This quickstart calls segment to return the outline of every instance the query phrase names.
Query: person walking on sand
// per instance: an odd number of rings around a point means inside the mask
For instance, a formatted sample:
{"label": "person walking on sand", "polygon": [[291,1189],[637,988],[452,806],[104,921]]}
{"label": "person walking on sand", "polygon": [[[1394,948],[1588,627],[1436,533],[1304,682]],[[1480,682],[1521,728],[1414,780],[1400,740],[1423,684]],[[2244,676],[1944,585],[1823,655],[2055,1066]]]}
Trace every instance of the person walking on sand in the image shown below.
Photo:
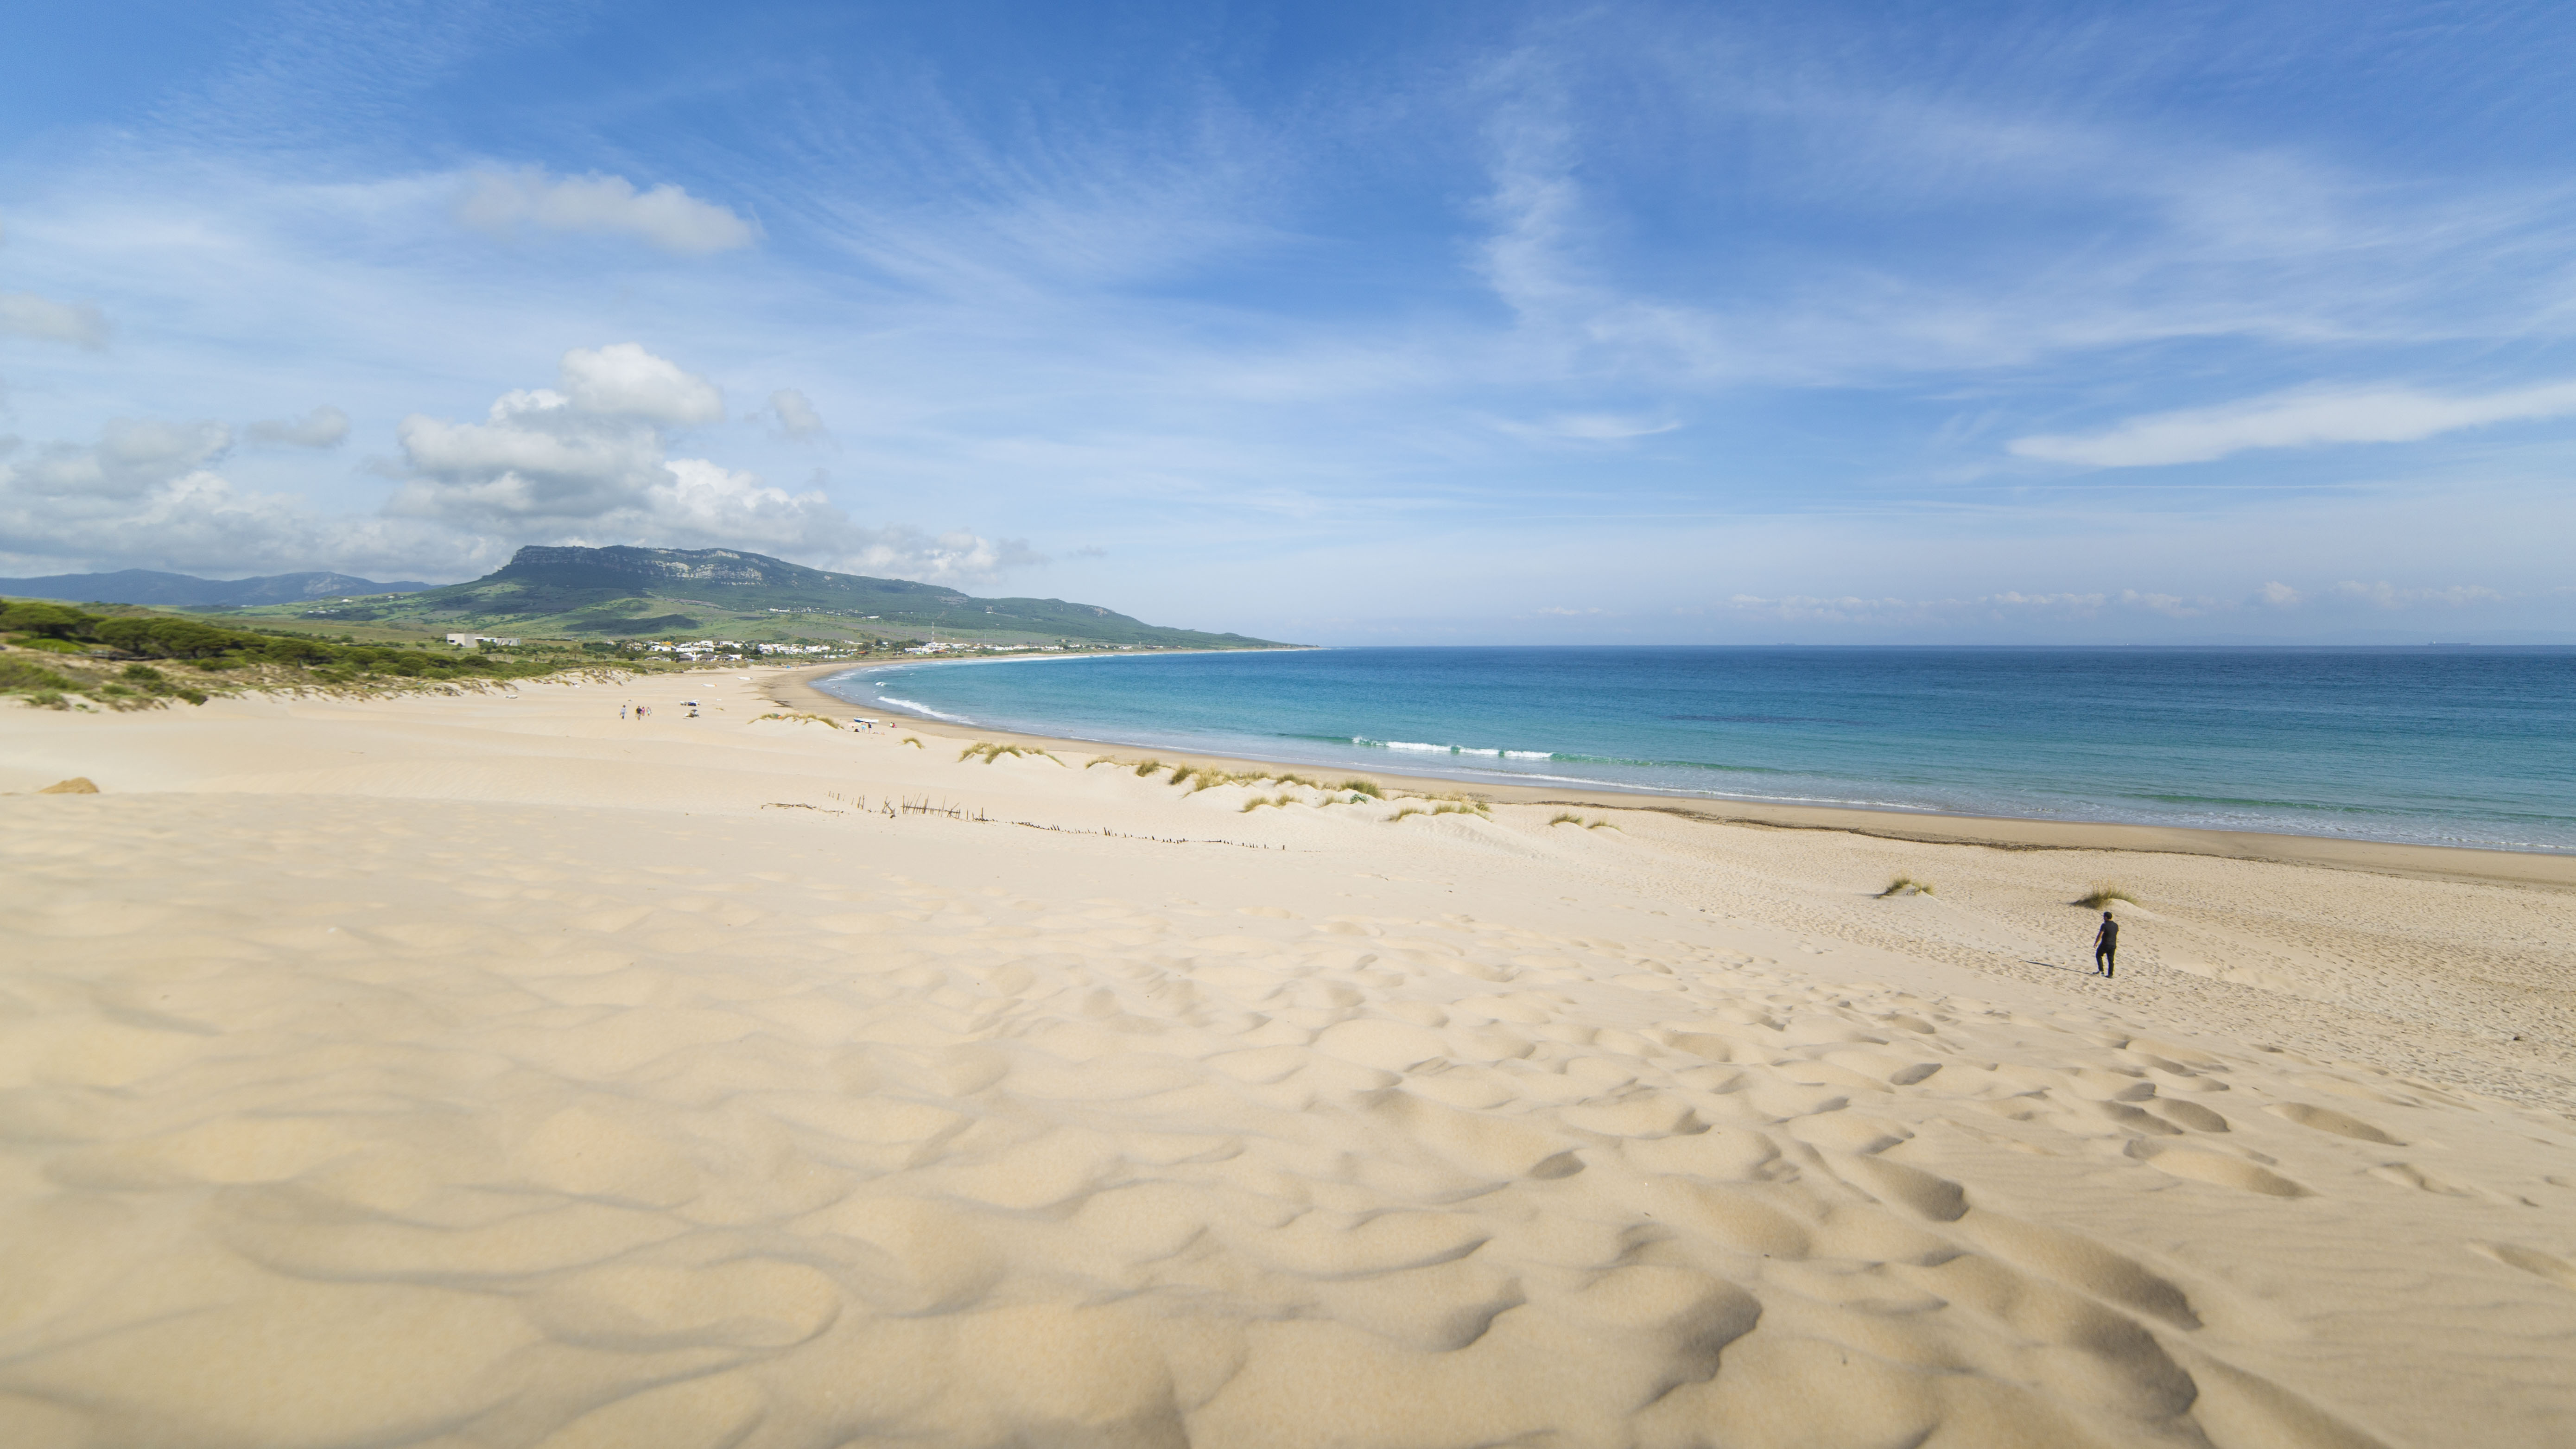
{"label": "person walking on sand", "polygon": [[2116,947],[2119,927],[2111,912],[2105,910],[2095,939],[2096,971],[2107,978],[2114,975]]}

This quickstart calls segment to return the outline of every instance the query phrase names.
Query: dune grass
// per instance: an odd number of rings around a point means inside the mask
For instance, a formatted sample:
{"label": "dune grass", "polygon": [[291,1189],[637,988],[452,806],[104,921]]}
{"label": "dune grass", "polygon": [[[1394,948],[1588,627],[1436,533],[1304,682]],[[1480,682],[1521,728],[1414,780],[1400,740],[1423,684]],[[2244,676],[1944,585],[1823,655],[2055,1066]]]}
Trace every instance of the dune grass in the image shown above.
{"label": "dune grass", "polygon": [[1393,815],[1389,817],[1386,823],[1396,823],[1413,816],[1425,815],[1431,813],[1419,807],[1407,806],[1397,810]]}
{"label": "dune grass", "polygon": [[1282,791],[1270,796],[1255,795],[1244,803],[1239,813],[1249,813],[1264,806],[1284,807],[1295,802],[1295,798],[1288,791]]}
{"label": "dune grass", "polygon": [[1062,766],[1062,761],[1042,748],[986,741],[969,745],[958,757],[959,762],[981,757],[988,766],[1004,756],[1045,758]]}
{"label": "dune grass", "polygon": [[1346,791],[1376,799],[1383,799],[1382,789],[1375,782],[1358,778],[1351,778],[1341,782],[1333,788],[1340,791]]}
{"label": "dune grass", "polygon": [[917,748],[925,748],[919,736],[908,735],[903,737],[899,743]]}
{"label": "dune grass", "polygon": [[1587,830],[1607,829],[1622,830],[1619,826],[1605,819],[1587,818],[1576,813],[1560,811],[1547,822],[1549,827],[1569,823],[1580,825]]}
{"label": "dune grass", "polygon": [[1933,895],[1937,892],[1932,882],[1901,874],[1892,878],[1887,887],[1878,894],[1881,899],[1903,895]]}
{"label": "dune grass", "polygon": [[2105,909],[2114,901],[2133,905],[2141,904],[2136,896],[2126,887],[2115,881],[2098,881],[2091,885],[2085,894],[2077,898],[2072,904],[2092,909]]}
{"label": "dune grass", "polygon": [[773,720],[820,723],[836,731],[845,728],[839,720],[819,714],[807,712],[774,712],[758,715],[748,722],[757,722]]}

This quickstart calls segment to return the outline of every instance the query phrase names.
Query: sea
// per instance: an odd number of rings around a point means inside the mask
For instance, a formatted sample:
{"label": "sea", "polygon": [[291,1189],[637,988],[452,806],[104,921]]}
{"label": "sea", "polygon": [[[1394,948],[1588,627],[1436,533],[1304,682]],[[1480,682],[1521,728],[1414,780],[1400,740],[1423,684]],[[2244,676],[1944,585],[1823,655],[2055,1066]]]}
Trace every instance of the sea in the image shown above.
{"label": "sea", "polygon": [[1478,782],[1549,785],[1791,805],[2165,825],[2539,852],[2576,852],[2576,650],[2535,648],[1857,648],[1637,646],[1380,648],[923,661],[868,666],[822,680],[823,689],[866,709],[1132,748],[1230,755],[1320,768],[1353,767]]}

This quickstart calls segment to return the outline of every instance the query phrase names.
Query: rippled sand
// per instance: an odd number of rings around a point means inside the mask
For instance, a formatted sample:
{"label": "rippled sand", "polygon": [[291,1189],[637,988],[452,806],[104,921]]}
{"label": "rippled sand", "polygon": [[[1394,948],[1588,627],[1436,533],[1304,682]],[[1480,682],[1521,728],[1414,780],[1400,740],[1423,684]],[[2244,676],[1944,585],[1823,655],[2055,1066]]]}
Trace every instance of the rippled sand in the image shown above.
{"label": "rippled sand", "polygon": [[[2565,1038],[2487,1026],[2562,1011],[2576,904],[2565,891],[2183,857],[2113,860],[2153,891],[2116,984],[2074,974],[2086,918],[2062,899],[2104,861],[1724,827],[1627,811],[1587,831],[1534,804],[1388,823],[1398,807],[1231,786],[1194,795],[1074,756],[958,762],[959,741],[773,721],[753,684],[705,680],[363,704],[269,702],[100,720],[0,711],[0,789],[86,774],[103,794],[0,798],[0,1440],[12,1445],[2202,1445],[2554,1445],[2576,1419],[2576,1149]],[[1943,877],[1938,897],[1872,900],[1894,858]]]}

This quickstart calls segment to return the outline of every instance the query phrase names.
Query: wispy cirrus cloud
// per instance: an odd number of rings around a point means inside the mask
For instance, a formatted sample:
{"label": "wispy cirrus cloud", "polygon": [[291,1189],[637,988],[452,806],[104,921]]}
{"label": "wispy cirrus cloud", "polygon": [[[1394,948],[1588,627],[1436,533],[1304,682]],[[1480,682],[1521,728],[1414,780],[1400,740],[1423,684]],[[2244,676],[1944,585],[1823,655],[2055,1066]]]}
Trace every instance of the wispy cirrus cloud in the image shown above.
{"label": "wispy cirrus cloud", "polygon": [[2400,387],[2299,390],[2217,407],[2173,411],[2134,418],[2093,434],[2037,434],[2012,440],[2007,450],[2019,457],[2103,468],[2158,466],[2210,461],[2248,450],[2415,441],[2462,429],[2576,414],[2576,382],[2556,382],[2475,395],[2447,395]]}
{"label": "wispy cirrus cloud", "polygon": [[92,303],[67,303],[29,292],[0,292],[0,336],[16,336],[63,343],[90,349],[105,348],[112,330],[101,308]]}

